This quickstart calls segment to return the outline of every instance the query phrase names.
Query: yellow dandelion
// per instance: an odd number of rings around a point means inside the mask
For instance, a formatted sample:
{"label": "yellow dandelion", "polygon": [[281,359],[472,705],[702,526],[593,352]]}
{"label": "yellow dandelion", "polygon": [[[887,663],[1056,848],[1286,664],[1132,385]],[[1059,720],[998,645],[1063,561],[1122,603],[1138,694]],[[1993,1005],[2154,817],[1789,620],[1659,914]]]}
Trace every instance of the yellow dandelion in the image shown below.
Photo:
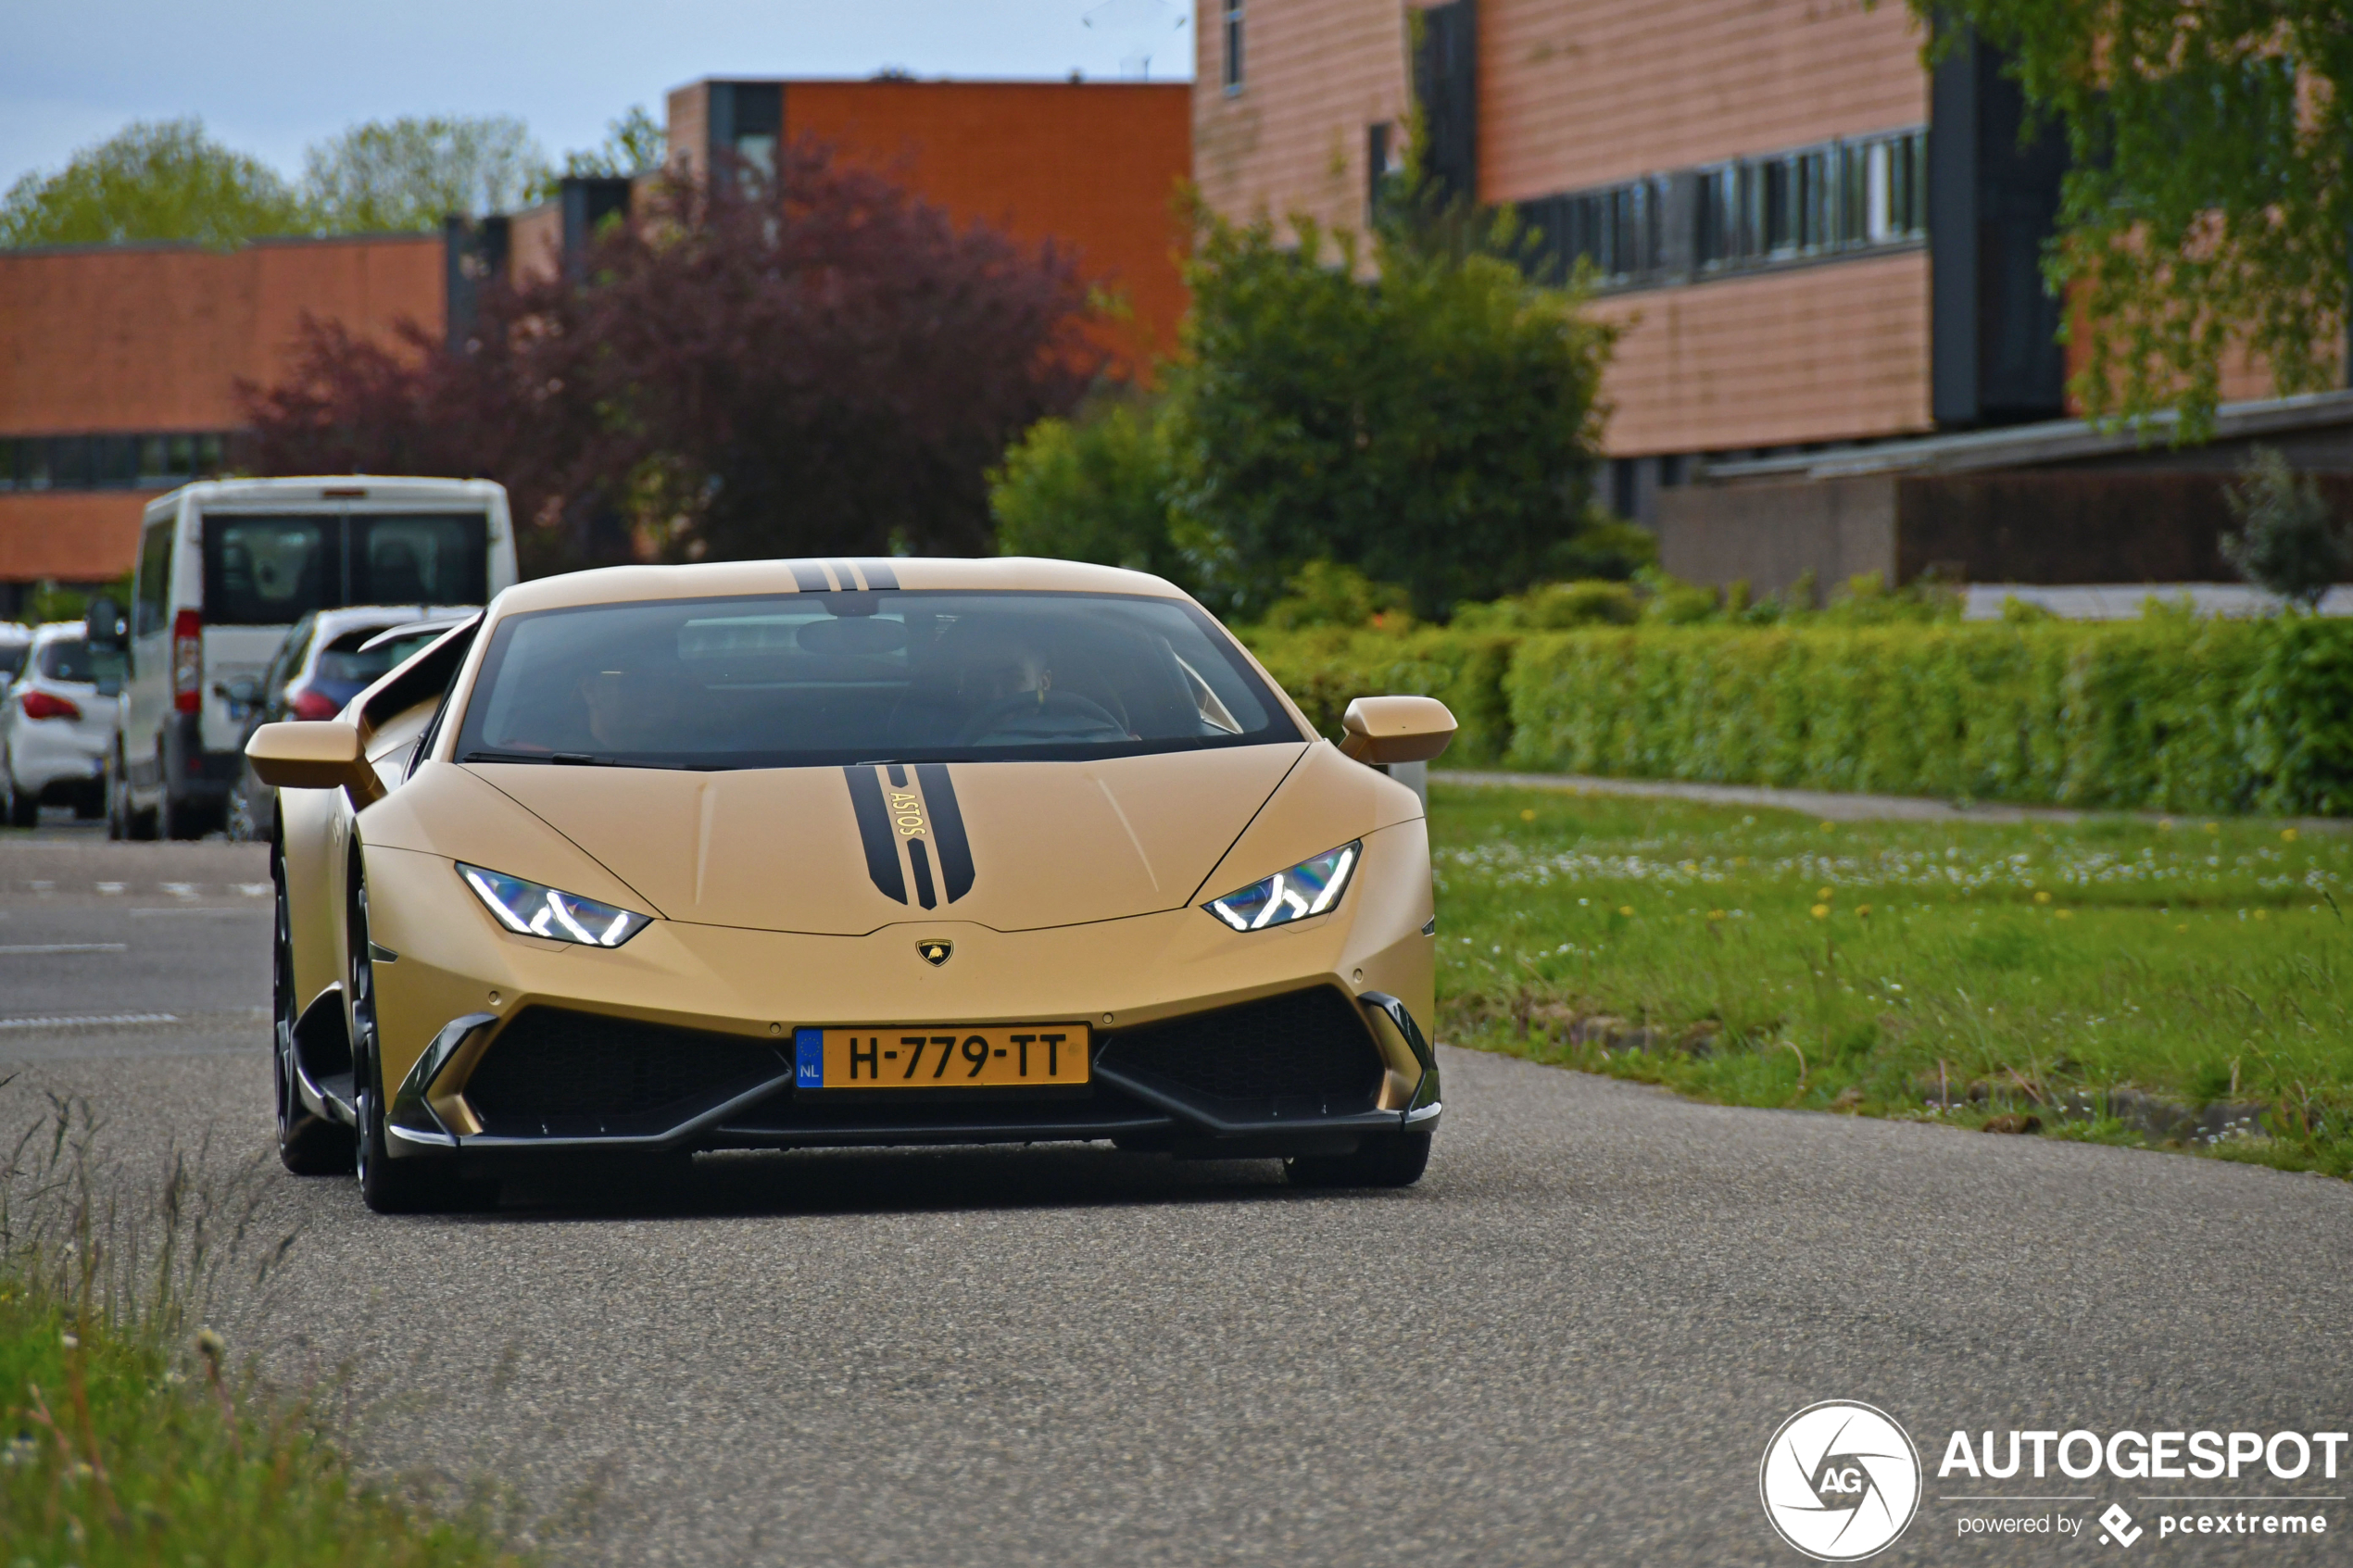
{"label": "yellow dandelion", "polygon": [[2297,839],[2298,834],[2297,829],[2291,827],[2282,829],[2280,836],[2283,842],[2293,843]]}
{"label": "yellow dandelion", "polygon": [[1814,919],[1820,920],[1827,919],[1831,912],[1830,905],[1822,903],[1818,903],[1812,906],[1811,912]]}
{"label": "yellow dandelion", "polygon": [[2048,905],[2052,900],[2052,896],[2047,890],[2037,890],[2033,896],[2035,903],[2039,905]]}
{"label": "yellow dandelion", "polygon": [[2162,818],[2158,825],[2161,832],[2171,832],[2174,827],[2174,821],[2170,818]]}
{"label": "yellow dandelion", "polygon": [[1725,910],[1718,909],[1708,911],[1707,919],[1711,921],[1720,921],[1726,918]]}
{"label": "yellow dandelion", "polygon": [[1631,906],[1619,906],[1618,912],[1621,917],[1631,918],[1635,912]]}
{"label": "yellow dandelion", "polygon": [[2062,909],[2055,911],[2056,917],[2060,920],[2070,920],[2072,911]]}
{"label": "yellow dandelion", "polygon": [[1520,819],[1524,822],[1533,822],[1536,819],[1536,812],[1531,809],[1524,809],[1519,813]]}
{"label": "yellow dandelion", "polygon": [[2259,922],[2268,919],[2268,910],[2259,909],[2254,913],[2254,919]]}
{"label": "yellow dandelion", "polygon": [[1871,906],[1867,903],[1856,906],[1855,912],[1858,917],[1867,918],[1871,914]]}
{"label": "yellow dandelion", "polygon": [[1817,898],[1820,901],[1828,901],[1833,897],[1833,890],[1827,885],[1818,890]]}
{"label": "yellow dandelion", "polygon": [[2204,824],[2204,831],[2210,834],[2219,834],[2219,827],[2217,823],[2209,821]]}
{"label": "yellow dandelion", "polygon": [[2178,923],[2175,928],[2177,934],[2185,934],[2187,930],[2186,923]]}
{"label": "yellow dandelion", "polygon": [[1827,833],[1834,831],[1834,823],[1829,821],[1824,821],[1819,823],[1820,831]]}

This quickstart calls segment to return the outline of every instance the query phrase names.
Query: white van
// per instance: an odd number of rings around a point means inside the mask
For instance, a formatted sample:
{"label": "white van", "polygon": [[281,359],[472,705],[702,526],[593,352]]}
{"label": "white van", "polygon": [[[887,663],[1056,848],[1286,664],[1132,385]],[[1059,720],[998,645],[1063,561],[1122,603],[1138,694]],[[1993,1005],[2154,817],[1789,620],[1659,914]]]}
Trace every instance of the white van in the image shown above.
{"label": "white van", "polygon": [[517,579],[516,553],[506,492],[496,483],[403,477],[350,476],[200,482],[169,493],[145,508],[132,602],[127,608],[95,603],[89,617],[94,646],[119,645],[125,654],[120,741],[107,764],[106,795],[110,835],[195,837],[221,824],[229,794],[243,773],[242,720],[223,688],[232,681],[263,671],[293,623],[315,611],[352,605],[481,606]]}

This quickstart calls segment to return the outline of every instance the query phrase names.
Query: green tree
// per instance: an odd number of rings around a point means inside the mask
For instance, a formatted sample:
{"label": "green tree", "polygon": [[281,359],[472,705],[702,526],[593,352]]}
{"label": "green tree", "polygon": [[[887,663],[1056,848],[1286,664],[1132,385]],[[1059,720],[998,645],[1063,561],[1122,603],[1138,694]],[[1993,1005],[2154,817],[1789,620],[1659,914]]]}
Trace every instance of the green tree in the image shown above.
{"label": "green tree", "polygon": [[1168,392],[1176,537],[1211,596],[1243,616],[1262,614],[1305,563],[1327,558],[1409,589],[1416,615],[1441,620],[1457,600],[1491,598],[1546,577],[1571,575],[1589,508],[1601,418],[1595,396],[1614,331],[1584,316],[1579,292],[1536,286],[1511,259],[1508,220],[1474,245],[1426,243],[1401,223],[1376,234],[1368,257],[1358,238],[1295,217],[1289,245],[1267,219],[1243,226],[1203,215],[1187,275],[1195,302]]}
{"label": "green tree", "polygon": [[1189,565],[1173,543],[1166,495],[1173,477],[1164,428],[1155,408],[1134,398],[1107,398],[1073,419],[1049,418],[1029,428],[989,477],[989,499],[1000,553],[1080,560],[1151,571],[1190,587]]}
{"label": "green tree", "polygon": [[2246,466],[2241,482],[2225,491],[2225,501],[2242,527],[2221,540],[2221,554],[2245,579],[2308,611],[2353,569],[2353,540],[2309,476],[2299,478],[2279,449],[2259,445]]}
{"label": "green tree", "polygon": [[449,213],[496,212],[519,206],[544,183],[547,161],[522,122],[510,116],[479,118],[410,117],[359,124],[307,150],[303,194],[321,232],[347,233],[435,231]]}
{"label": "green tree", "polygon": [[542,183],[541,193],[552,196],[561,177],[623,177],[646,173],[661,168],[666,154],[666,131],[642,106],[632,106],[622,117],[608,122],[606,137],[598,148],[567,152],[561,171],[550,174]]}
{"label": "green tree", "polygon": [[206,134],[199,119],[134,123],[104,142],[77,153],[61,171],[24,175],[0,199],[0,245],[9,247],[182,240],[224,249],[258,236],[306,232],[309,220],[296,194],[276,172],[256,158],[230,150]]}
{"label": "green tree", "polygon": [[1971,29],[2002,50],[2031,104],[2063,126],[2073,154],[2045,275],[2055,292],[2079,286],[2091,342],[2073,388],[2094,412],[2136,420],[2167,406],[2181,409],[2185,437],[2208,432],[2225,357],[2234,343],[2259,353],[2284,395],[2335,385],[2342,364],[2353,215],[2353,20],[2342,0],[1908,0],[1924,25],[1940,28],[1936,48],[1954,46]]}

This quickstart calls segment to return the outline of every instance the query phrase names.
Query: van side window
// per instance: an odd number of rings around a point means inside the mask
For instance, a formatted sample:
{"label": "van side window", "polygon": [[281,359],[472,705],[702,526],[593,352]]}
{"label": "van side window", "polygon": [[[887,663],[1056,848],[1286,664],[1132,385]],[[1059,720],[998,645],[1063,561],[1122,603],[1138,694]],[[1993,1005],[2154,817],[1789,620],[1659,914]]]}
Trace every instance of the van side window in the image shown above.
{"label": "van side window", "polygon": [[177,517],[168,517],[147,524],[143,535],[137,571],[137,586],[133,615],[132,636],[146,636],[167,630],[173,548],[177,532]]}

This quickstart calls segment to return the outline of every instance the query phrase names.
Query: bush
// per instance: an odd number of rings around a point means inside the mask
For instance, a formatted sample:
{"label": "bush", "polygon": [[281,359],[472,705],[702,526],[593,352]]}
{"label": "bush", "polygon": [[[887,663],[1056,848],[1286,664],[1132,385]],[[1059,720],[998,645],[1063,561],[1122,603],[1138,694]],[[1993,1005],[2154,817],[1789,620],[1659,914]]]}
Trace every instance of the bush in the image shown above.
{"label": "bush", "polygon": [[1170,370],[1165,410],[1178,480],[1170,496],[1180,532],[1217,607],[1256,620],[1306,562],[1330,558],[1409,588],[1416,615],[1442,619],[1456,602],[1509,593],[1542,577],[1573,574],[1625,553],[1622,535],[1586,538],[1598,424],[1596,392],[1613,329],[1586,318],[1577,293],[1537,286],[1506,257],[1414,244],[1403,232],[1382,232],[1369,247],[1297,218],[1286,236],[1267,219],[1241,227],[1204,214],[1186,276],[1194,298],[1180,362]]}
{"label": "bush", "polygon": [[1406,591],[1392,584],[1375,583],[1353,568],[1319,560],[1308,563],[1287,583],[1287,595],[1270,607],[1265,624],[1275,630],[1295,630],[1312,627],[1372,627],[1402,631],[1412,625]]}
{"label": "bush", "polygon": [[2353,543],[2309,476],[2300,481],[2283,454],[2275,448],[2257,447],[2239,483],[2225,491],[2225,501],[2242,527],[2221,540],[2221,551],[2234,570],[2251,583],[2308,610],[2353,568]]}
{"label": "bush", "polygon": [[996,522],[998,553],[1071,559],[1146,571],[1190,587],[1188,566],[1172,544],[1165,495],[1171,479],[1165,445],[1154,412],[1129,400],[1104,403],[1076,419],[1047,418],[1030,428],[989,475],[989,508]]}
{"label": "bush", "polygon": [[1634,586],[1627,583],[1609,581],[1576,581],[1541,584],[1516,596],[1460,608],[1451,624],[1462,630],[1563,630],[1590,625],[1630,625],[1640,619],[1643,605]]}
{"label": "bush", "polygon": [[2161,811],[2353,815],[2353,623],[2302,617],[2241,622],[2164,615],[2130,622],[1958,622],[1759,627],[1643,625],[1545,633],[1455,630],[1248,633],[1252,647],[1327,734],[1354,696],[1413,692],[1447,701],[1463,727],[1449,764]]}
{"label": "bush", "polygon": [[1308,716],[1319,733],[1337,740],[1346,705],[1358,696],[1400,694],[1434,696],[1446,703],[1461,727],[1445,758],[1452,766],[1496,766],[1504,759],[1511,729],[1504,680],[1518,638],[1509,633],[1427,629],[1398,633],[1373,629],[1318,628],[1289,632],[1264,628],[1242,632],[1251,649]]}

